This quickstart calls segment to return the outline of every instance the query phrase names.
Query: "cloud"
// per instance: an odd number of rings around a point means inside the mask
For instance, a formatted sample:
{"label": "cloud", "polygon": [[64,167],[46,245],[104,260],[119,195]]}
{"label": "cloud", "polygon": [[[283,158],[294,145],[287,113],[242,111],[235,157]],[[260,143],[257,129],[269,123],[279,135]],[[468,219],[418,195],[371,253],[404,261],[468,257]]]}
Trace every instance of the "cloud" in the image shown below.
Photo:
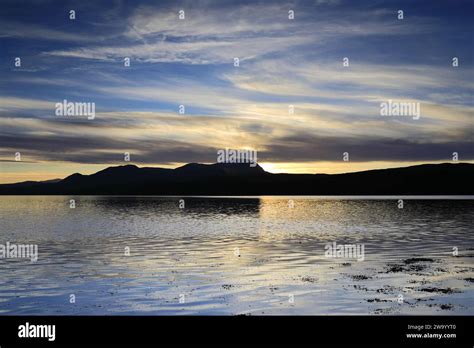
{"label": "cloud", "polygon": [[464,159],[474,159],[474,147],[472,141],[454,141],[443,143],[420,142],[416,139],[412,140],[404,139],[386,139],[376,136],[366,139],[343,137],[325,137],[304,133],[297,133],[289,137],[276,139],[263,150],[259,152],[259,158],[272,162],[283,162],[288,161],[301,162],[324,161],[342,162],[343,152],[348,152],[352,162],[380,161],[397,161],[401,162],[412,161],[428,161],[451,160],[453,152],[457,152]]}
{"label": "cloud", "polygon": [[260,160],[285,162],[296,161],[337,161],[344,151],[352,152],[354,161],[399,160],[433,160],[444,158],[455,151],[461,153],[464,158],[474,158],[472,139],[472,129],[461,124],[457,127],[445,128],[437,126],[426,126],[414,121],[404,122],[397,119],[373,118],[360,119],[349,122],[343,117],[331,119],[325,112],[335,112],[337,116],[340,110],[334,106],[312,108],[312,104],[306,105],[294,115],[288,115],[285,108],[277,109],[278,104],[268,105],[261,109],[235,116],[181,115],[174,113],[142,112],[115,112],[99,113],[93,121],[56,118],[0,118],[0,145],[6,158],[18,150],[36,160],[61,161],[88,163],[114,163],[126,152],[131,152],[137,162],[147,164],[198,161],[215,161],[216,149],[250,147],[258,150]]}
{"label": "cloud", "polygon": [[82,34],[63,31],[49,28],[40,25],[32,24],[28,24],[23,22],[3,21],[0,27],[0,38],[9,38],[35,40],[54,41],[59,41],[71,43],[88,43],[100,41],[106,39],[102,36],[91,36]]}
{"label": "cloud", "polygon": [[[126,21],[120,42],[109,45],[89,45],[75,48],[43,51],[44,55],[68,58],[90,59],[105,61],[121,60],[125,57],[132,57],[140,62],[158,63],[205,64],[231,64],[235,56],[243,60],[262,58],[275,53],[283,54],[304,46],[315,48],[353,37],[405,35],[413,33],[414,29],[412,24],[399,25],[395,22],[383,21],[380,11],[369,10],[353,10],[347,13],[332,10],[319,13],[312,8],[296,5],[281,4],[264,4],[198,7],[192,5],[180,7],[165,7],[139,6]],[[432,30],[433,26],[430,20],[422,19],[417,22],[416,29],[417,34]],[[295,9],[298,17],[294,20],[288,20],[288,11],[290,7]],[[178,19],[178,11],[183,8],[187,12],[184,20]]]}
{"label": "cloud", "polygon": [[54,110],[55,104],[54,102],[35,99],[23,98],[14,97],[0,96],[0,111],[7,111],[16,109],[27,110],[29,109],[34,110],[42,109],[40,110]]}
{"label": "cloud", "polygon": [[[247,64],[242,67],[243,72],[239,74],[230,74],[225,77],[238,88],[256,92],[280,95],[301,96],[312,96],[317,95],[359,99],[363,98],[362,93],[375,95],[381,92],[396,92],[400,95],[414,95],[416,91],[442,88],[443,89],[460,87],[467,90],[474,90],[474,84],[470,77],[474,75],[474,69],[466,67],[461,70],[450,67],[447,63],[446,67],[438,67],[426,65],[392,65],[377,63],[352,62],[349,67],[343,67],[342,57],[336,61],[332,60],[318,61],[309,61],[305,58],[285,57]],[[332,89],[339,88],[336,95]],[[427,91],[432,94],[432,90]]]}

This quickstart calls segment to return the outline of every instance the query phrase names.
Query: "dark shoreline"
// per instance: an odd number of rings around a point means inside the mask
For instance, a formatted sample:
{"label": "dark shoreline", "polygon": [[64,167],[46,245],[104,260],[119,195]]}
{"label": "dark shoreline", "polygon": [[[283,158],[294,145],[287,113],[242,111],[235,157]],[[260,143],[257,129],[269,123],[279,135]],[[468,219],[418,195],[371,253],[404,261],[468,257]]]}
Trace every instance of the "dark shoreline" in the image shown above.
{"label": "dark shoreline", "polygon": [[474,164],[464,163],[429,164],[400,168],[386,169],[340,174],[273,174],[265,171],[259,166],[251,167],[246,164],[219,164],[210,165],[200,164],[190,164],[174,169],[152,168],[140,168],[134,165],[110,167],[91,175],[73,174],[62,180],[42,182],[28,182],[0,185],[0,195],[122,195],[227,196],[298,195],[306,196],[383,195],[474,195],[474,186],[471,181],[474,176]]}

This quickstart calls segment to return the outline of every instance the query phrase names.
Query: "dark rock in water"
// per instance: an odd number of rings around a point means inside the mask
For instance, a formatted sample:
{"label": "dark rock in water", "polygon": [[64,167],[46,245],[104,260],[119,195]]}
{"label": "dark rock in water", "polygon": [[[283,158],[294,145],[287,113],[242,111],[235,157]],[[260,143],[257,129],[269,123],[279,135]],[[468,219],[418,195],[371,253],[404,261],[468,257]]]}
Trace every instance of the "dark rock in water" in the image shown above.
{"label": "dark rock in water", "polygon": [[412,264],[408,265],[389,265],[389,267],[386,272],[387,273],[407,272],[411,272],[418,273],[424,271],[427,267],[427,265],[419,264]]}
{"label": "dark rock in water", "polygon": [[453,305],[449,304],[442,304],[441,303],[440,308],[444,310],[449,310],[453,308]]}
{"label": "dark rock in water", "polygon": [[[389,264],[386,273],[409,272],[418,273],[425,271],[428,268],[430,263],[434,263],[438,261],[430,258],[410,258],[403,260],[403,264]],[[446,272],[442,269],[438,268],[438,272]]]}
{"label": "dark rock in water", "polygon": [[354,280],[365,280],[372,279],[372,277],[364,275],[354,275],[350,277]]}
{"label": "dark rock in water", "polygon": [[392,286],[388,285],[383,286],[385,287],[376,290],[377,293],[383,293],[385,294],[394,293],[396,289]]}
{"label": "dark rock in water", "polygon": [[464,278],[465,281],[473,283],[471,282],[474,282],[474,278]]}
{"label": "dark rock in water", "polygon": [[431,298],[426,299],[424,298],[419,298],[415,299],[416,302],[420,302],[433,301],[433,299]]}
{"label": "dark rock in water", "polygon": [[419,289],[419,291],[428,292],[433,292],[447,294],[459,293],[461,291],[449,288],[439,288],[431,287],[429,288],[425,288]]}
{"label": "dark rock in water", "polygon": [[387,273],[393,273],[402,272],[406,269],[403,266],[399,265],[389,265],[389,267],[386,272]]}
{"label": "dark rock in water", "polygon": [[406,264],[411,264],[421,262],[434,262],[434,260],[429,258],[412,258],[404,260],[405,265]]}
{"label": "dark rock in water", "polygon": [[426,306],[431,307],[438,307],[443,310],[450,310],[454,308],[455,307],[451,304],[429,304]]}

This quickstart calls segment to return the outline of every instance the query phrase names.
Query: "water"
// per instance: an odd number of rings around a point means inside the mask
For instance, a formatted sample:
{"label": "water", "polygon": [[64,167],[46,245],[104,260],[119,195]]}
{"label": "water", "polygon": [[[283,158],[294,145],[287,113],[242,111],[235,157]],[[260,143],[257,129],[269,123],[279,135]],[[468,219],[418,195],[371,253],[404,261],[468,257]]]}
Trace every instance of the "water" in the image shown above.
{"label": "water", "polygon": [[[259,197],[233,198],[185,197],[185,209],[179,209],[179,197],[27,196],[7,196],[0,199],[0,242],[38,244],[38,262],[22,259],[0,259],[0,314],[13,315],[184,315],[193,314],[216,315],[329,314],[474,314],[474,271],[473,200],[405,200],[403,209],[398,208],[397,198],[383,200],[343,198]],[[334,242],[341,244],[364,244],[364,260],[325,257],[325,245]],[[76,209],[69,209],[69,199],[76,199]],[[294,200],[294,207],[289,209],[289,199]],[[70,303],[71,294],[75,294],[75,303]],[[458,248],[458,256],[453,256],[453,248]],[[124,255],[128,247],[131,255]]]}

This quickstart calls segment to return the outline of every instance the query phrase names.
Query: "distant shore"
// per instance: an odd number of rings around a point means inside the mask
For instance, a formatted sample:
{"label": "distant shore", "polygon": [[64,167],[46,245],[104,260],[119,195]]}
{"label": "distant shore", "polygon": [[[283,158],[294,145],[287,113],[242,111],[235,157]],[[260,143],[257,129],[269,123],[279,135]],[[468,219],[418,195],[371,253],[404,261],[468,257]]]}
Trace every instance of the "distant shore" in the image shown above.
{"label": "distant shore", "polygon": [[28,182],[0,185],[0,195],[114,195],[217,196],[305,195],[312,196],[408,196],[412,195],[437,196],[467,196],[474,195],[474,186],[471,181],[474,176],[474,164],[466,163],[457,163],[429,164],[398,168],[383,169],[341,174],[275,174],[264,171],[259,165],[253,167],[246,164],[201,164],[193,163],[175,169],[155,168],[140,168],[134,165],[110,167],[91,175],[73,174],[61,180],[38,182]]}

